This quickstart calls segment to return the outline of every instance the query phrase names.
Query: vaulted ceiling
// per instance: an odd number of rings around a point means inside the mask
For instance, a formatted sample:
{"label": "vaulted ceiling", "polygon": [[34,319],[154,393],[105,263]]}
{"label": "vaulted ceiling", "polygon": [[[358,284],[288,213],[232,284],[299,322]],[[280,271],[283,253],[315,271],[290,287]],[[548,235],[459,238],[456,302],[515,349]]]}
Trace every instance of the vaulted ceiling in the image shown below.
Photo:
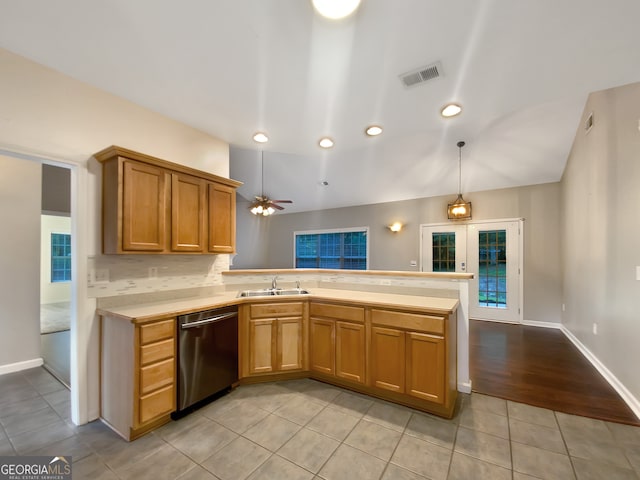
{"label": "vaulted ceiling", "polygon": [[[216,136],[231,144],[231,176],[245,182],[240,191],[247,199],[261,192],[260,150],[264,148],[264,188],[266,195],[295,201],[286,211],[292,212],[457,193],[458,139],[468,142],[462,153],[462,191],[469,192],[560,180],[588,93],[640,80],[640,50],[637,45],[640,1],[621,0],[364,0],[354,15],[342,21],[329,21],[315,14],[309,0],[98,0],[0,0],[0,46],[64,73]],[[407,89],[399,75],[439,61],[441,77]],[[456,101],[465,108],[460,116],[448,119],[439,116],[442,105]],[[333,149],[321,151],[316,142],[325,134],[336,140]],[[383,134],[372,139],[363,134],[366,125],[383,125]],[[251,139],[255,131],[267,132],[271,141],[260,146]]]}

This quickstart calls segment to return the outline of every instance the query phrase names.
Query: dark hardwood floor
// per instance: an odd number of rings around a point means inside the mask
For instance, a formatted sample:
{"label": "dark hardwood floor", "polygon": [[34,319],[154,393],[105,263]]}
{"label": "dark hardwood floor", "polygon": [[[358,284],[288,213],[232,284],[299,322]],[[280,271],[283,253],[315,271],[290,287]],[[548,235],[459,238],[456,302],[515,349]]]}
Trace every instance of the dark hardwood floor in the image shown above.
{"label": "dark hardwood floor", "polygon": [[470,320],[470,368],[473,391],[558,411],[620,423],[640,425],[640,421],[612,387],[560,330],[482,321]]}

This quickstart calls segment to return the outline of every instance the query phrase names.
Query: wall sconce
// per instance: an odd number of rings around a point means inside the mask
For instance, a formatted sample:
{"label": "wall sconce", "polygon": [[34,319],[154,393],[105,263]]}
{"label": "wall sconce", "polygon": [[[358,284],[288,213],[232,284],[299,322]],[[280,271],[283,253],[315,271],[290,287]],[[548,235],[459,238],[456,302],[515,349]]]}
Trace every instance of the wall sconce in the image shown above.
{"label": "wall sconce", "polygon": [[388,225],[387,228],[389,228],[390,231],[394,233],[400,232],[403,226],[402,223],[398,222],[396,222],[391,225]]}

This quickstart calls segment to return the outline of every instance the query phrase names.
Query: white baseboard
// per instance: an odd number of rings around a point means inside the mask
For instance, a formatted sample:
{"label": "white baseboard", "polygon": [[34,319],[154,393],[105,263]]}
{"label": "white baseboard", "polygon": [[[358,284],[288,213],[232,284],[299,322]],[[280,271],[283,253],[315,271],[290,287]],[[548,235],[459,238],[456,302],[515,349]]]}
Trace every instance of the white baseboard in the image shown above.
{"label": "white baseboard", "polygon": [[472,382],[470,379],[468,383],[458,383],[457,386],[457,390],[460,392],[470,394],[472,390]]}
{"label": "white baseboard", "polygon": [[571,332],[562,324],[561,330],[565,335],[603,376],[607,381],[617,392],[634,413],[639,420],[640,418],[640,402],[617,378],[583,343]]}
{"label": "white baseboard", "polygon": [[558,329],[562,329],[562,324],[554,322],[548,322],[529,320],[523,320],[522,325],[539,327],[548,328]]}
{"label": "white baseboard", "polygon": [[5,365],[0,365],[0,375],[16,372],[32,368],[39,367],[43,365],[43,358],[37,358],[29,360]]}

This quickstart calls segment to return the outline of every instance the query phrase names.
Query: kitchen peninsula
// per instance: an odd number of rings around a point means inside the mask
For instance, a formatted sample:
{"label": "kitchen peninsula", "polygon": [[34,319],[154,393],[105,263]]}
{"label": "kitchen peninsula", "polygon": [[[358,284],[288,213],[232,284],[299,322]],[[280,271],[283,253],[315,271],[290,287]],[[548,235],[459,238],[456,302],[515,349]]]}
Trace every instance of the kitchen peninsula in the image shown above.
{"label": "kitchen peninsula", "polygon": [[[223,273],[224,284],[190,297],[125,305],[100,306],[97,312],[102,318],[102,419],[124,437],[132,439],[168,421],[175,406],[176,349],[175,320],[178,315],[232,305],[239,306],[239,383],[246,383],[308,377],[447,417],[453,416],[457,391],[468,391],[468,359],[467,284],[471,274],[282,269],[229,271]],[[271,286],[275,278],[280,288],[304,287],[309,294],[238,297],[238,291]]]}

